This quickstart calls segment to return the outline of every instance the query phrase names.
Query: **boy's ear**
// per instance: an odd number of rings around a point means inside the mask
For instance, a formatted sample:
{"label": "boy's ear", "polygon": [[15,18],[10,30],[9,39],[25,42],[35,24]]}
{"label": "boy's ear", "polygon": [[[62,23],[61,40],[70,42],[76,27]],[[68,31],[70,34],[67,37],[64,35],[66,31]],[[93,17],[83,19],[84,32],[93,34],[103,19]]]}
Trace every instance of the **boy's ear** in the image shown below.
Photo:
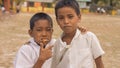
{"label": "boy's ear", "polygon": [[54,30],[52,28],[52,34]]}
{"label": "boy's ear", "polygon": [[81,22],[81,14],[78,15],[79,23]]}
{"label": "boy's ear", "polygon": [[58,25],[59,25],[57,16],[56,19]]}
{"label": "boy's ear", "polygon": [[81,19],[81,14],[78,15],[79,19]]}
{"label": "boy's ear", "polygon": [[32,31],[33,30],[29,29],[28,32],[31,37],[34,37],[32,35]]}

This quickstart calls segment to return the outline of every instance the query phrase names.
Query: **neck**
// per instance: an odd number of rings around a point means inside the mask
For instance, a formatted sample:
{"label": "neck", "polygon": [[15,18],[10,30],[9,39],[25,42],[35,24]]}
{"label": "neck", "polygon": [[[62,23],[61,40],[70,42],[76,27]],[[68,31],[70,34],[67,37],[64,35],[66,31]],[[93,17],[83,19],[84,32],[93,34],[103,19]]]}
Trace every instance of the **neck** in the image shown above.
{"label": "neck", "polygon": [[76,32],[76,30],[72,31],[74,32],[68,33],[63,32],[65,33],[63,33],[63,37],[74,37],[74,36]]}
{"label": "neck", "polygon": [[68,44],[70,44],[74,36],[75,36],[76,30],[70,33],[63,33],[63,35],[62,40]]}

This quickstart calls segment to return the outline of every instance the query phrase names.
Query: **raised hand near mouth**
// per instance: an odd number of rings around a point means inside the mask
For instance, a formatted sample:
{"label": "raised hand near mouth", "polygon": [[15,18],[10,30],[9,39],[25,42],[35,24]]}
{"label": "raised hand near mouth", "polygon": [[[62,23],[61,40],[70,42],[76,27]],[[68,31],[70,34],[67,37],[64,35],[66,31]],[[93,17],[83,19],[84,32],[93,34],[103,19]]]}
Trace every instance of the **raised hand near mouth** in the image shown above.
{"label": "raised hand near mouth", "polygon": [[52,55],[52,48],[53,46],[44,47],[46,46],[42,44],[44,43],[40,43],[40,58],[44,60],[45,60],[49,59]]}
{"label": "raised hand near mouth", "polygon": [[45,45],[41,42],[38,44],[40,44],[40,48],[39,57],[35,65],[34,64],[34,68],[41,68],[45,61],[52,57],[52,47],[54,46],[49,46],[44,48]]}
{"label": "raised hand near mouth", "polygon": [[41,42],[44,46],[43,47],[44,49],[49,41],[48,39],[42,39]]}

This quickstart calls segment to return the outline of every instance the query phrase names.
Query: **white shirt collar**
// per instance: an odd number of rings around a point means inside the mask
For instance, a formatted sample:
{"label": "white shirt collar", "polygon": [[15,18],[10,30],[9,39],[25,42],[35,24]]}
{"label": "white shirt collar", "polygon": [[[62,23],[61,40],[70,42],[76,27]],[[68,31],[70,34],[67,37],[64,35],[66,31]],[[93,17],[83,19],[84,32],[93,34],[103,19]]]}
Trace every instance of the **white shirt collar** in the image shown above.
{"label": "white shirt collar", "polygon": [[[81,37],[81,31],[78,29],[76,29],[76,32],[72,40],[72,41],[79,37],[80,35]],[[60,43],[61,46],[65,47],[67,45],[65,41],[64,43],[62,40],[63,32],[59,39]]]}

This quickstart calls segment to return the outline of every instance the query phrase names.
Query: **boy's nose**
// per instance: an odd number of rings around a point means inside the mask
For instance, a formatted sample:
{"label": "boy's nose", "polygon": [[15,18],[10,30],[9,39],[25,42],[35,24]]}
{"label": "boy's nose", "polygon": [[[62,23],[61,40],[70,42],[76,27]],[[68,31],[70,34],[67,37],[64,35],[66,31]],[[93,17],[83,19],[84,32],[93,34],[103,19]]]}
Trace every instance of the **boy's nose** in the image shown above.
{"label": "boy's nose", "polygon": [[42,33],[43,36],[46,36],[47,34],[46,30],[45,32],[44,30]]}
{"label": "boy's nose", "polygon": [[65,25],[66,24],[70,23],[69,22],[67,18],[64,20]]}

